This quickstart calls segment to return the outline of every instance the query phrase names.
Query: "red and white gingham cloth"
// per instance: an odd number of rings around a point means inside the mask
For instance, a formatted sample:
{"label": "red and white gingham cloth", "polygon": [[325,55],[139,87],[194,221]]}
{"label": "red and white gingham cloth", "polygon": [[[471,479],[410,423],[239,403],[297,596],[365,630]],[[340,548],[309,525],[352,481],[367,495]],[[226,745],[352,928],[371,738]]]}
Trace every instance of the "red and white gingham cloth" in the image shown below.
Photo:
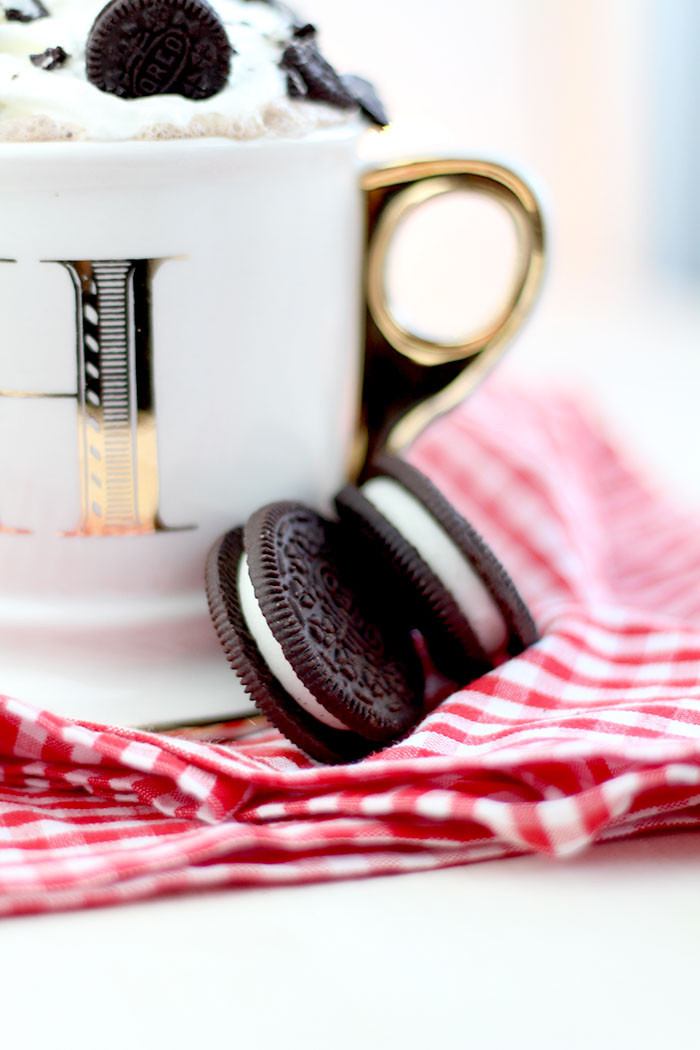
{"label": "red and white gingham cloth", "polygon": [[67,721],[9,698],[0,701],[0,914],[13,914],[113,903],[208,887],[283,884],[430,869],[532,851],[565,857],[597,841],[668,828],[700,826],[700,521],[652,496],[566,398],[530,398],[488,386],[462,408],[430,429],[410,455],[485,536],[508,567],[532,609],[543,637],[538,645],[443,701],[405,741],[354,766],[316,766],[271,728],[230,746]]}

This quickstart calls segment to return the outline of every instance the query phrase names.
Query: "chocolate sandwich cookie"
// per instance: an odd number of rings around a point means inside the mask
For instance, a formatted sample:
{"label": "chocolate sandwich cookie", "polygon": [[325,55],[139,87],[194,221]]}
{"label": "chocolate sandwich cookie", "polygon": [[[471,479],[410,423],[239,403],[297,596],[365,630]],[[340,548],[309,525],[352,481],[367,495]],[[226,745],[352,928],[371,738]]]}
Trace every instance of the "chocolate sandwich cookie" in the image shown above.
{"label": "chocolate sandwich cookie", "polygon": [[437,668],[461,685],[492,669],[502,654],[515,655],[538,639],[533,619],[506,571],[487,544],[424,475],[404,461],[388,456],[379,456],[373,464],[373,476],[360,487],[348,486],[335,498],[339,517],[348,531],[350,545],[357,539],[361,540],[364,558],[373,564],[394,600],[409,609],[412,626],[421,632]]}
{"label": "chocolate sandwich cookie", "polygon": [[86,48],[86,71],[88,80],[101,90],[125,98],[133,98],[164,94],[178,94],[194,100],[207,98],[217,93],[226,85],[229,75],[232,49],[224,26],[216,13],[205,0],[112,0],[98,15],[90,30]]}
{"label": "chocolate sandwich cookie", "polygon": [[228,659],[259,709],[288,737],[311,756],[325,762],[354,761],[405,735],[419,719],[422,710],[423,672],[408,629],[392,621],[380,622],[371,614],[349,581],[340,528],[301,504],[284,502],[266,506],[251,517],[245,528],[230,531],[211,549],[206,570],[207,595],[214,625]]}

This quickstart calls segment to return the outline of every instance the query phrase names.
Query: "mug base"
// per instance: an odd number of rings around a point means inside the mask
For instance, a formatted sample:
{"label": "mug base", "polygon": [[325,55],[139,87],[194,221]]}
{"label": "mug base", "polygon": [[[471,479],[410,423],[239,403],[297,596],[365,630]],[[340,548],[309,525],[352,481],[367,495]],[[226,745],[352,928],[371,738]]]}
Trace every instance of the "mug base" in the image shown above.
{"label": "mug base", "polygon": [[64,717],[101,724],[126,726],[158,730],[180,725],[194,725],[226,721],[256,713],[255,707],[221,654],[216,654],[152,665],[147,669],[138,664],[133,666],[122,660],[112,666],[79,666],[54,662],[49,666],[36,665],[31,669],[19,665],[0,649],[3,694]]}
{"label": "mug base", "polygon": [[224,656],[210,620],[203,595],[198,594],[182,601],[182,616],[175,615],[169,622],[145,616],[141,623],[134,623],[135,614],[124,618],[128,624],[113,621],[107,626],[94,605],[71,617],[65,616],[62,625],[35,605],[30,618],[0,616],[0,693],[64,717],[97,723],[154,729],[231,720],[256,713],[253,704]]}

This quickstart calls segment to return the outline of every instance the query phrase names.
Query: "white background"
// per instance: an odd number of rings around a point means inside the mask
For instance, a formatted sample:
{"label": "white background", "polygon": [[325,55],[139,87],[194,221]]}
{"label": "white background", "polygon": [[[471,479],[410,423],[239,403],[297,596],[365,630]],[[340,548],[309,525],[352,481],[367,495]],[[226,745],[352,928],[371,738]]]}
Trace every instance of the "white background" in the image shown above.
{"label": "white background", "polygon": [[[593,399],[629,454],[682,497],[700,503],[700,419],[696,408],[700,377],[700,288],[671,276],[658,259],[653,229],[684,154],[661,156],[660,124],[674,116],[660,108],[674,54],[658,54],[665,18],[679,34],[684,0],[473,0],[432,0],[428,6],[415,0],[306,0],[304,10],[320,26],[322,47],[341,70],[363,73],[375,81],[405,142],[436,139],[465,154],[508,161],[531,180],[544,204],[549,238],[549,268],[543,295],[530,323],[512,347],[503,372],[523,380],[564,383]],[[480,243],[464,282],[467,289],[476,281],[480,296],[494,293],[482,280],[485,252],[489,277],[498,271],[486,245]],[[454,257],[464,269],[467,260],[459,250],[460,226],[456,223],[443,258],[443,276],[455,285]],[[465,223],[461,231],[462,245],[474,229]],[[421,295],[418,275],[409,290]],[[441,311],[458,308],[450,305],[440,298]]]}

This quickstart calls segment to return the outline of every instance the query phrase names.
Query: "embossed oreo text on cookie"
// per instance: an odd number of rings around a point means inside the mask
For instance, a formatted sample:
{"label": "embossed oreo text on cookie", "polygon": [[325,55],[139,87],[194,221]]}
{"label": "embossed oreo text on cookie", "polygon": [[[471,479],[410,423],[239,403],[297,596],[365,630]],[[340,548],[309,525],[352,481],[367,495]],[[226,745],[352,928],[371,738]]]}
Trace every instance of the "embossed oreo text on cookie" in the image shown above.
{"label": "embossed oreo text on cookie", "polygon": [[191,99],[205,99],[219,92],[227,84],[232,51],[225,29],[215,12],[204,0],[112,0],[97,17],[90,31],[86,51],[87,78],[101,90],[127,99],[163,94],[178,94]]}

